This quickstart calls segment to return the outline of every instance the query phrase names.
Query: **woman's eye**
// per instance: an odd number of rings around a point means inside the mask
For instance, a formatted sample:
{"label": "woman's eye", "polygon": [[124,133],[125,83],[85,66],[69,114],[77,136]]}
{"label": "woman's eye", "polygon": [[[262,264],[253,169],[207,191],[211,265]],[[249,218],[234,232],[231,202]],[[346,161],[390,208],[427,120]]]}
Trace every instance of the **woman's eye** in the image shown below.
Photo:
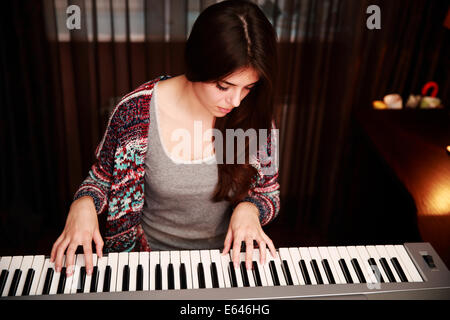
{"label": "woman's eye", "polygon": [[224,91],[228,90],[228,88],[225,88],[221,86],[217,83],[217,85],[216,85],[219,90]]}

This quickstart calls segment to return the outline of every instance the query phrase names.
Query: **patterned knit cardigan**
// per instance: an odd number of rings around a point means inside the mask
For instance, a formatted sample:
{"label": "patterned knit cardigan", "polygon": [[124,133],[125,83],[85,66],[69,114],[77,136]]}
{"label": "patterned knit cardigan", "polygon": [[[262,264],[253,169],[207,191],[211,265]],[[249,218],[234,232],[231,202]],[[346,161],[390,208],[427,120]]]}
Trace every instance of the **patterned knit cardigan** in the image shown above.
{"label": "patterned knit cardigan", "polygon": [[[107,211],[106,232],[104,236],[104,252],[141,251],[151,251],[140,223],[144,201],[144,178],[145,170],[144,165],[148,147],[148,135],[150,120],[150,103],[154,86],[159,81],[167,79],[172,76],[160,76],[142,85],[122,98],[113,111],[110,117],[106,131],[95,152],[97,161],[93,165],[87,177],[74,195],[74,200],[84,196],[92,196],[98,214]],[[264,163],[260,161],[253,165],[258,169],[258,176],[254,178],[247,197],[243,200],[253,203],[258,207],[260,214],[260,222],[263,227],[277,216],[280,206],[278,176],[278,168],[272,176],[262,174]],[[271,145],[268,137],[267,154],[271,156]]]}

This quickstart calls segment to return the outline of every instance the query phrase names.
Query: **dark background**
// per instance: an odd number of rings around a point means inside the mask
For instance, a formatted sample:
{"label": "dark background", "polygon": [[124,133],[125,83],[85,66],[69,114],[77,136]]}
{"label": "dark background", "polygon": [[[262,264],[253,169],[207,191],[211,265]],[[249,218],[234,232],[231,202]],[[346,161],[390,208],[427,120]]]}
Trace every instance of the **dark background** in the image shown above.
{"label": "dark background", "polygon": [[[258,1],[273,25],[279,26],[279,81],[276,95],[278,124],[280,131],[280,178],[282,207],[278,218],[264,229],[278,247],[291,245],[300,246],[400,243],[411,241],[431,241],[442,257],[448,257],[449,241],[450,192],[449,159],[443,157],[445,144],[450,144],[449,127],[449,29],[447,1],[353,1],[349,0],[309,1],[286,0],[284,8],[276,1]],[[126,19],[126,37],[122,42],[114,37],[107,41],[99,41],[95,19],[99,10],[94,0],[92,34],[90,39],[86,22],[89,17],[82,15],[82,29],[70,31],[68,41],[57,40],[61,31],[57,23],[58,8],[53,1],[2,1],[0,68],[1,134],[0,255],[49,254],[53,243],[62,231],[73,195],[94,161],[94,152],[105,130],[109,114],[118,99],[143,83],[163,74],[177,75],[183,73],[182,55],[188,29],[187,14],[194,2],[198,12],[215,1],[170,1],[170,25],[169,40],[164,42],[165,8],[164,1],[144,0],[145,41],[137,42],[130,40],[130,19]],[[410,94],[420,94],[421,89],[428,80],[439,83],[439,96],[446,110],[378,110],[372,115],[372,101],[381,100],[388,93],[399,93],[405,101]],[[420,154],[438,157],[442,168],[440,178],[425,173],[419,182],[408,178],[438,162],[410,162]],[[422,205],[420,187],[439,182],[439,206],[433,209]],[[381,30],[366,29],[366,8],[374,3],[381,8]],[[85,1],[68,1],[80,6],[82,14],[86,12]],[[389,147],[394,138],[397,146],[412,145],[405,149]],[[125,1],[125,14],[130,10],[129,1]],[[421,134],[436,132],[425,140]],[[435,222],[424,226],[429,216]],[[427,149],[426,145],[436,145],[436,149]],[[114,18],[110,25],[114,31]]]}

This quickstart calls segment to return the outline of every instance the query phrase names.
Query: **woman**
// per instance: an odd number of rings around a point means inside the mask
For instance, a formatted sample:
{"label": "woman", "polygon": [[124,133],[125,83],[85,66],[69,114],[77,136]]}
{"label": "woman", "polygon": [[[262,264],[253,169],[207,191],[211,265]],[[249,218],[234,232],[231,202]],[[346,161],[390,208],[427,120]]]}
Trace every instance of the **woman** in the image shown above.
{"label": "woman", "polygon": [[[258,246],[263,264],[267,247],[273,256],[277,252],[270,238],[261,229],[278,215],[280,203],[279,198],[278,170],[263,170],[274,163],[266,159],[272,155],[273,97],[277,61],[276,50],[276,35],[270,23],[258,6],[250,2],[231,0],[214,4],[203,11],[194,24],[185,49],[186,73],[175,77],[164,76],[151,80],[122,98],[111,115],[106,132],[96,151],[97,161],[75,195],[63,232],[53,245],[51,257],[57,271],[61,270],[65,252],[67,276],[72,275],[76,249],[79,245],[83,246],[87,275],[92,273],[92,240],[100,258],[105,244],[105,252],[223,248],[223,255],[233,249],[232,260],[237,266],[241,244],[246,243],[246,267],[250,269],[255,240]],[[250,129],[265,129],[269,137],[257,137],[258,143],[265,143],[264,150],[250,152],[251,140],[246,140],[243,149],[237,151],[227,134],[227,130],[241,130],[246,133]],[[104,243],[99,231],[97,214],[108,212]],[[174,137],[181,132],[195,140],[183,149]],[[242,152],[249,156],[242,162],[237,161]],[[223,139],[225,149],[220,145],[217,132]]]}

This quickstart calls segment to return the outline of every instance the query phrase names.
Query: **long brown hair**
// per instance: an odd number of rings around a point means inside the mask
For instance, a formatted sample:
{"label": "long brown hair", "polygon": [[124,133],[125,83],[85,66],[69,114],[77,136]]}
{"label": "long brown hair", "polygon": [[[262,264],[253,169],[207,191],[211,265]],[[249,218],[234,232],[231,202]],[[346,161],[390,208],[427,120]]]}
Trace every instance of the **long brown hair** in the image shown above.
{"label": "long brown hair", "polygon": [[[200,13],[193,26],[186,44],[185,55],[186,77],[190,82],[216,82],[225,78],[244,66],[252,68],[259,73],[259,80],[256,85],[241,102],[240,106],[224,117],[215,118],[214,128],[220,130],[223,138],[224,146],[227,146],[226,129],[241,129],[245,131],[251,128],[256,130],[265,129],[270,132],[272,125],[274,111],[273,102],[273,90],[276,79],[277,69],[276,32],[260,8],[255,4],[248,1],[238,0],[226,0],[210,6]],[[226,164],[227,147],[223,148],[223,159],[218,159],[218,182],[212,198],[213,201],[228,200],[234,205],[245,198],[257,173],[256,169],[249,163],[249,142],[246,138],[245,145],[245,164],[238,164],[237,160],[238,152],[234,152],[234,164]]]}

